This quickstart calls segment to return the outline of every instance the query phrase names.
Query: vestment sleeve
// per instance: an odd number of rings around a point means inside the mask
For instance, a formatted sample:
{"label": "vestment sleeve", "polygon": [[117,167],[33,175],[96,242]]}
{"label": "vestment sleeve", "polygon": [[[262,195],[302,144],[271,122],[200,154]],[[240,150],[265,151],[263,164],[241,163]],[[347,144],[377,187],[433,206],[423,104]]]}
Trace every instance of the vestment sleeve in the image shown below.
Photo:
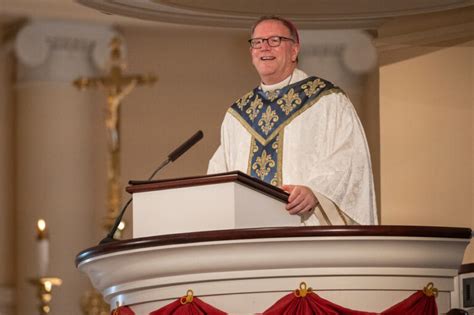
{"label": "vestment sleeve", "polygon": [[210,160],[208,166],[207,174],[211,174],[227,172],[227,170],[225,160],[225,153],[222,144],[221,144],[215,152],[211,159]]}
{"label": "vestment sleeve", "polygon": [[353,106],[347,97],[342,93],[336,93],[329,96],[327,103],[322,106],[328,107],[325,111],[327,125],[326,123],[320,131],[315,144],[316,157],[313,157],[314,165],[309,172],[307,184],[312,190],[326,197],[335,204],[342,214],[360,224],[377,224],[377,218],[373,182],[369,151],[364,132],[362,126]]}
{"label": "vestment sleeve", "polygon": [[[221,126],[220,142],[219,146],[210,160],[208,166],[207,174],[223,173],[229,171],[226,159],[226,149],[227,145],[225,133],[226,125],[227,120],[225,118]],[[226,116],[227,118],[227,113]]]}

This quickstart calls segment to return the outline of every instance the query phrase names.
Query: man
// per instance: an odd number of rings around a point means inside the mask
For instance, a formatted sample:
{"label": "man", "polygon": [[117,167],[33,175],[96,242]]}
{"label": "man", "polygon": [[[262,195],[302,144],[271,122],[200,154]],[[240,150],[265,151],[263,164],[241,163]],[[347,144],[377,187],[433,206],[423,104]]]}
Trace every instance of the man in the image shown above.
{"label": "man", "polygon": [[299,215],[303,225],[377,224],[377,218],[370,158],[364,132],[353,106],[342,90],[325,80],[317,77],[310,77],[296,67],[300,48],[297,30],[291,22],[279,17],[261,17],[251,29],[250,50],[252,62],[261,79],[260,86],[246,94],[231,106],[225,116],[221,131],[221,144],[209,163],[208,173],[215,173],[238,170],[282,188],[290,194],[286,208],[291,215]]}

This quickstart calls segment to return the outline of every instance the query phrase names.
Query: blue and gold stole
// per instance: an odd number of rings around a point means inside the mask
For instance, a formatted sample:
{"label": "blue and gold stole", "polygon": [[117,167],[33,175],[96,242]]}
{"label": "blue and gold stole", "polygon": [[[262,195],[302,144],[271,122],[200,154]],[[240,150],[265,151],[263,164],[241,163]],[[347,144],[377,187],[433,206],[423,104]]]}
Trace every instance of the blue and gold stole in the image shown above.
{"label": "blue and gold stole", "polygon": [[310,77],[280,89],[265,92],[259,87],[248,93],[234,103],[229,109],[229,113],[239,120],[252,136],[247,174],[279,187],[282,183],[282,155],[283,149],[284,127],[300,114],[317,102],[321,96],[342,91],[330,82],[316,77]]}

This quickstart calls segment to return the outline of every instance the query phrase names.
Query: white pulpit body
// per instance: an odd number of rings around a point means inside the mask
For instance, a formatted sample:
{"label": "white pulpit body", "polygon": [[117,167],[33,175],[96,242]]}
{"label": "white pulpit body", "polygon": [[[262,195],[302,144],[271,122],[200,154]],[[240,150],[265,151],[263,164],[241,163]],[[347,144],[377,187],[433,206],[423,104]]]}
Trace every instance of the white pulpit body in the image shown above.
{"label": "white pulpit body", "polygon": [[219,174],[188,178],[156,181],[136,184],[127,188],[128,192],[133,193],[133,238],[179,233],[245,228],[297,226],[301,225],[301,217],[296,215],[289,215],[285,208],[288,196],[285,192],[280,189],[250,177],[240,172],[230,172],[232,173]]}
{"label": "white pulpit body", "polygon": [[76,259],[77,268],[87,274],[93,285],[110,305],[129,305],[136,314],[147,314],[177,300],[190,289],[206,302],[230,314],[259,314],[304,282],[313,288],[318,295],[344,307],[375,312],[380,312],[401,301],[431,282],[440,291],[436,301],[440,315],[460,306],[460,296],[458,270],[462,263],[464,252],[471,239],[472,231],[468,228],[405,226],[300,226],[300,217],[289,215],[284,208],[289,195],[282,190],[238,172],[150,182],[134,183],[126,189],[134,196],[134,238],[102,244],[79,253]]}
{"label": "white pulpit body", "polygon": [[174,301],[185,294],[189,288],[202,300],[230,314],[258,314],[268,308],[279,299],[293,290],[303,281],[313,288],[318,295],[344,307],[367,311],[380,312],[403,300],[431,282],[440,291],[436,301],[440,315],[460,306],[460,295],[457,277],[465,249],[471,238],[471,230],[466,228],[407,226],[300,226],[292,227],[233,229],[164,235],[119,241],[97,246],[83,251],[76,258],[77,267],[90,278],[93,285],[111,305],[129,305],[137,315],[145,315]]}

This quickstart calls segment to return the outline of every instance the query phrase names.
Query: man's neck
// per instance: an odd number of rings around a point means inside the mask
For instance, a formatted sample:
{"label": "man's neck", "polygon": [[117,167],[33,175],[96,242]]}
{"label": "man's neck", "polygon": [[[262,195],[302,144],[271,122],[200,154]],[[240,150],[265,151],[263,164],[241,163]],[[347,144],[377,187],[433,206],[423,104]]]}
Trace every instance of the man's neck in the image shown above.
{"label": "man's neck", "polygon": [[274,84],[266,84],[262,82],[261,84],[261,88],[265,91],[280,89],[290,84],[290,82],[292,79],[293,73],[281,81]]}
{"label": "man's neck", "polygon": [[275,84],[269,85],[267,85],[263,83],[260,84],[260,88],[264,91],[268,91],[280,89],[284,88],[284,87],[305,79],[308,78],[308,75],[302,71],[296,68],[295,68],[293,72],[290,75],[279,82]]}
{"label": "man's neck", "polygon": [[265,85],[274,85],[284,81],[289,77],[290,77],[296,68],[297,67],[292,67],[291,71],[286,72],[284,75],[281,75],[277,77],[273,76],[265,77],[261,77],[261,83]]}

